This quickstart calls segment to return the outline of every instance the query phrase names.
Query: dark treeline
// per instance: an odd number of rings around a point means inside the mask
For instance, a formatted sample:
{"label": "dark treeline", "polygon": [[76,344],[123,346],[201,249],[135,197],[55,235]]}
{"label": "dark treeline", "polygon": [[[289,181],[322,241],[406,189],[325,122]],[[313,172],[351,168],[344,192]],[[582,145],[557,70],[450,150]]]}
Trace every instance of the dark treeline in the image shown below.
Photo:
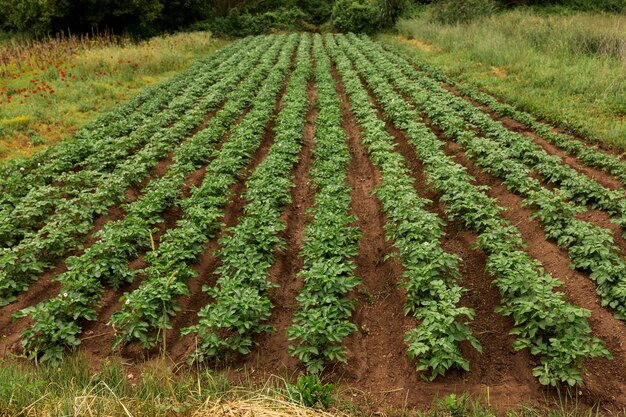
{"label": "dark treeline", "polygon": [[211,2],[204,0],[45,0],[0,0],[0,25],[4,29],[37,34],[54,33],[60,31],[70,31],[76,33],[89,33],[95,30],[107,30],[116,33],[130,33],[141,36],[149,36],[160,32],[176,30],[188,26],[196,21],[208,18],[211,14]]}
{"label": "dark treeline", "polygon": [[206,29],[224,34],[245,35],[261,33],[271,28],[310,30],[332,28],[339,30],[372,31],[387,28],[406,10],[417,4],[436,3],[443,7],[474,8],[485,2],[500,8],[525,5],[550,6],[558,5],[575,10],[585,10],[619,12],[626,10],[626,0],[418,0],[178,0],[0,0],[0,29],[41,35],[65,31],[84,33],[106,30],[115,33],[128,33],[138,36],[150,36],[158,33],[189,28]]}

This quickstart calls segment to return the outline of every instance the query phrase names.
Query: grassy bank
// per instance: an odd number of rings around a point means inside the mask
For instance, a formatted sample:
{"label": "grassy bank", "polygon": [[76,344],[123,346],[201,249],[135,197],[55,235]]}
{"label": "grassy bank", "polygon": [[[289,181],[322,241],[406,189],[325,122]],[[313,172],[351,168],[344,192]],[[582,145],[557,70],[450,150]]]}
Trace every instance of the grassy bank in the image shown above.
{"label": "grassy bank", "polygon": [[128,39],[102,36],[95,38],[62,37],[41,41],[35,41],[19,38],[0,37],[0,55],[3,59],[0,63],[0,161],[21,156],[27,157],[73,133],[76,127],[97,117],[100,113],[108,110],[129,99],[146,86],[161,82],[187,67],[198,57],[211,53],[225,43],[211,38],[208,32],[196,32],[154,38],[137,44]]}
{"label": "grassy bank", "polygon": [[626,16],[591,14],[548,15],[529,9],[507,11],[466,24],[448,25],[432,22],[427,8],[413,18],[400,20],[397,27],[400,36],[382,35],[381,40],[397,47],[410,55],[441,67],[448,74],[473,84],[512,103],[595,141],[603,142],[621,150],[626,150]]}
{"label": "grassy bank", "polygon": [[[451,395],[437,399],[425,410],[385,406],[365,392],[355,398],[352,390],[339,385],[329,386],[316,379],[305,378],[289,382],[286,378],[271,376],[257,383],[245,372],[233,371],[230,380],[214,371],[191,368],[185,365],[176,366],[166,359],[154,361],[139,368],[114,357],[105,360],[95,372],[86,356],[78,354],[67,359],[61,364],[34,364],[10,357],[0,358],[0,417],[35,416],[41,417],[72,416],[107,416],[111,417],[148,416],[162,417],[179,416],[205,417],[232,416],[281,417],[360,417],[373,416],[406,417],[494,417],[498,416],[517,417],[592,417],[602,415],[618,415],[612,412],[605,413],[578,406],[576,399],[566,398],[550,402],[539,408],[521,405],[515,410],[495,410],[468,395],[457,396]],[[236,374],[238,383],[234,383],[231,378]]]}

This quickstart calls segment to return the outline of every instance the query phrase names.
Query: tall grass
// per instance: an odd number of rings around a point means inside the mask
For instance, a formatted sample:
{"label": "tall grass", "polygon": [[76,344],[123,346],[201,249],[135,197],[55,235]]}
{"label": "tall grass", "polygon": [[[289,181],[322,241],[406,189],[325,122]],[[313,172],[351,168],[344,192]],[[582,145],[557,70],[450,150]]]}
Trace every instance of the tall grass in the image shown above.
{"label": "tall grass", "polygon": [[[468,24],[448,25],[433,22],[427,11],[412,19],[401,20],[397,25],[399,33],[409,39],[417,39],[430,46],[431,51],[415,49],[410,52],[441,66],[451,74],[477,84],[489,91],[593,139],[597,139],[626,150],[626,15],[590,14],[551,15],[539,14],[531,9],[517,9],[478,19]],[[398,43],[397,39],[386,37],[387,41]]]}
{"label": "tall grass", "polygon": [[207,372],[198,375],[184,374],[175,377],[164,367],[156,367],[147,371],[142,375],[135,375],[118,360],[105,360],[99,373],[92,373],[88,360],[80,355],[70,359],[58,366],[35,366],[12,360],[0,360],[0,415],[6,416],[29,415],[45,416],[120,415],[146,415],[157,416],[190,414],[190,410],[201,407],[205,402],[223,395],[231,388],[228,382]]}
{"label": "tall grass", "polygon": [[4,37],[0,42],[0,161],[19,156],[29,156],[45,147],[53,145],[75,131],[76,127],[94,118],[99,114],[127,100],[147,85],[160,82],[187,67],[200,56],[211,53],[225,43],[211,37],[207,31],[156,37],[140,43],[126,37],[116,37],[106,33],[93,36],[75,36],[63,35],[41,40],[34,40],[23,37]]}

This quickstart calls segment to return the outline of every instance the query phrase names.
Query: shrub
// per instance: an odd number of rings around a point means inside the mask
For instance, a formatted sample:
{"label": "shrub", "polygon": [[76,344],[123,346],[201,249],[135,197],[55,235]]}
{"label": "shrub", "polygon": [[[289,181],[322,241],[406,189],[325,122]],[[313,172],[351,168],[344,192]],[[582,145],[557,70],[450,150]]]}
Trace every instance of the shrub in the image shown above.
{"label": "shrub", "polygon": [[337,0],[333,8],[331,20],[334,28],[343,32],[372,32],[379,28],[380,24],[379,13],[376,6],[371,2],[367,0]]}
{"label": "shrub", "polygon": [[380,22],[383,27],[389,27],[393,26],[399,17],[405,13],[408,9],[409,4],[407,0],[377,0],[378,11],[379,17]]}
{"label": "shrub", "polygon": [[497,11],[498,6],[495,0],[442,0],[437,3],[433,10],[432,18],[438,22],[447,24],[466,23],[483,16],[491,15]]}
{"label": "shrub", "polygon": [[239,36],[244,36],[257,35],[269,32],[273,30],[305,30],[309,28],[306,22],[308,16],[301,8],[290,8],[284,7],[278,9],[261,13],[251,13],[234,8],[230,10],[227,16],[217,18],[210,22],[202,22],[191,27],[195,29],[209,30],[218,35]]}
{"label": "shrub", "polygon": [[319,25],[329,20],[330,19],[333,7],[333,0],[308,0],[310,1],[300,2],[299,6],[309,15],[310,22],[316,25]]}

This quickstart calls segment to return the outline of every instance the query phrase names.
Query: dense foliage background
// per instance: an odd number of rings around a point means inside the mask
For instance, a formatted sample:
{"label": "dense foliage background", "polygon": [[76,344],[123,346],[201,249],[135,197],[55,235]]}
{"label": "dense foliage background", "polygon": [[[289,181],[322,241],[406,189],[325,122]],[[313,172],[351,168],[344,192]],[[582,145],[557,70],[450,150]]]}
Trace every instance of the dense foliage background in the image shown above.
{"label": "dense foliage background", "polygon": [[522,5],[559,6],[567,9],[618,12],[626,12],[626,0],[394,0],[158,0],[0,0],[0,28],[4,30],[26,32],[38,35],[65,31],[88,33],[107,29],[115,33],[124,32],[139,36],[150,36],[161,32],[180,30],[194,25],[198,28],[233,35],[245,35],[262,33],[271,28],[284,29],[315,30],[319,28],[349,31],[372,31],[385,28],[394,22],[403,12],[421,4],[434,3],[444,21],[452,23],[507,7]]}

